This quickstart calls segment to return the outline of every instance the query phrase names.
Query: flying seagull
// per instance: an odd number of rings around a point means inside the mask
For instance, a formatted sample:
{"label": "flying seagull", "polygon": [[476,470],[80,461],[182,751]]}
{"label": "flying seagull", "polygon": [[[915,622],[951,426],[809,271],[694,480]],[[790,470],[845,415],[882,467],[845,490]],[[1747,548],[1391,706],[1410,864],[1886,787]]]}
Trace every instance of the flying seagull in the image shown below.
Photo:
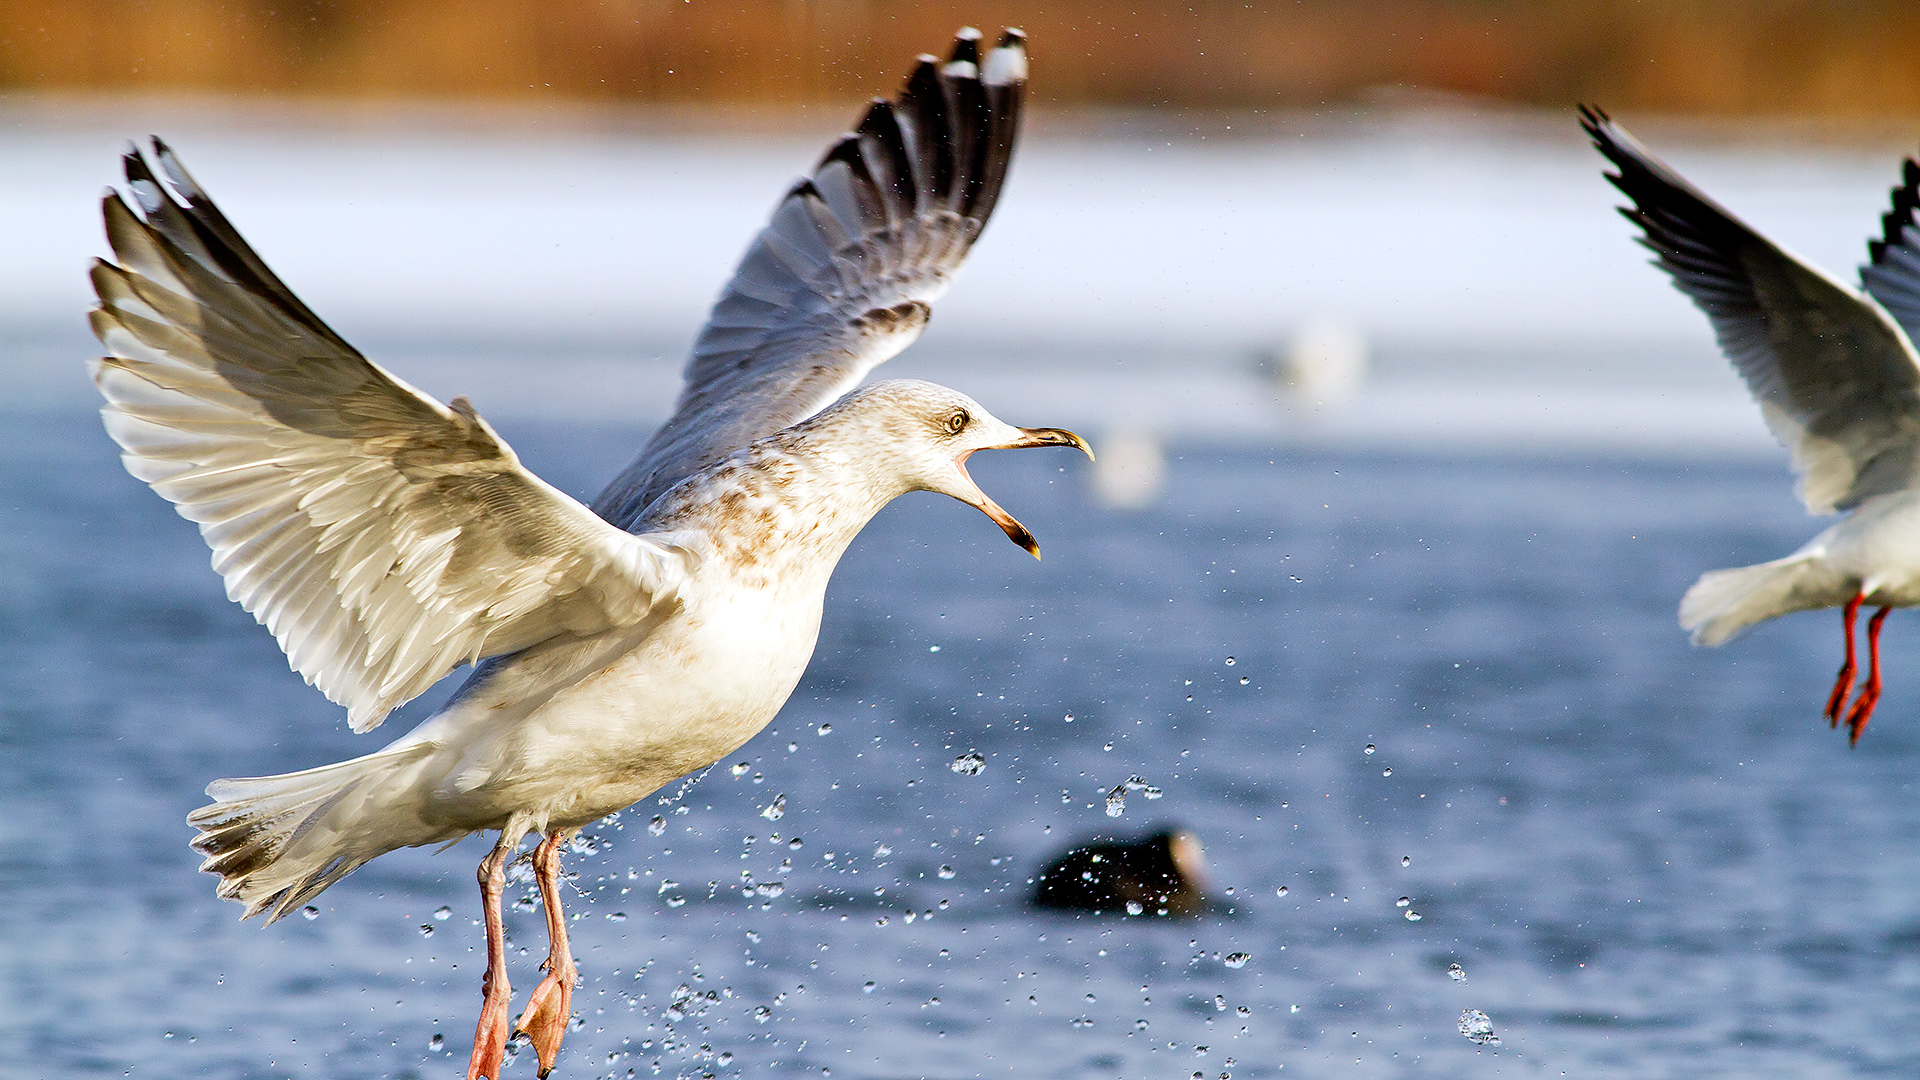
{"label": "flying seagull", "polygon": [[791,694],[816,643],[827,579],[850,541],[884,504],[912,490],[941,492],[976,507],[1036,557],[1034,537],[969,478],[965,459],[979,449],[1087,445],[1065,429],[1011,427],[961,393],[919,380],[858,384],[917,337],[994,208],[1014,147],[1027,68],[1023,35],[1010,29],[983,58],[977,31],[959,33],[947,61],[921,57],[897,98],[880,100],[783,197],[726,286],[694,347],[676,412],[589,509],[534,476],[473,406],[459,396],[444,405],[363,356],[305,306],[253,251],[162,141],[152,146],[164,184],[137,149],[123,163],[132,205],[112,191],[102,205],[114,260],[94,263],[92,327],[109,353],[92,370],[127,468],[199,525],[230,595],[273,632],[294,667],[365,731],[458,666],[477,665],[447,706],[393,743],[367,756],[276,777],[217,780],[189,820],[222,896],[273,922],[379,854],[497,829],[499,840],[479,866],[489,962],[468,1077],[498,1077],[510,1028],[500,900],[508,864],[529,833],[551,941],[545,974],[518,1020],[548,1074],[567,1025],[575,978],[557,891],[561,845],[578,829],[737,749],[767,724]]}
{"label": "flying seagull", "polygon": [[[1743,378],[1776,437],[1790,450],[1800,496],[1810,513],[1847,515],[1788,557],[1753,566],[1707,572],[1688,590],[1680,606],[1680,623],[1702,645],[1717,646],[1756,622],[1795,611],[1841,607],[1846,653],[1824,711],[1833,727],[1844,717],[1856,744],[1882,693],[1878,636],[1891,609],[1920,603],[1920,358],[1913,341],[1920,328],[1920,229],[1914,222],[1920,199],[1920,164],[1909,158],[1861,275],[1864,290],[1854,288],[1768,240],[1681,177],[1599,109],[1582,107],[1582,125],[1599,151],[1619,170],[1607,178],[1635,204],[1620,211],[1644,232],[1640,239],[1675,283],[1709,318],[1721,347]],[[1855,623],[1862,604],[1878,607],[1868,624],[1868,673],[1848,710],[1856,669]]]}

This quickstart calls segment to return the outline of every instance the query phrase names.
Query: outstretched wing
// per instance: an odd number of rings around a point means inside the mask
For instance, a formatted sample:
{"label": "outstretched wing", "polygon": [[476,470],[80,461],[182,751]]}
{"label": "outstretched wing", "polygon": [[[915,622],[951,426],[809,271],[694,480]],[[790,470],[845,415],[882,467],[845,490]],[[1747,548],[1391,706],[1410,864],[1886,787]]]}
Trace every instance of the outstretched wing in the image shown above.
{"label": "outstretched wing", "polygon": [[981,62],[978,32],[967,28],[957,36],[949,61],[923,56],[894,101],[875,99],[857,127],[828,150],[810,177],[795,183],[746,253],[695,344],[675,412],[634,461],[594,503],[594,510],[621,527],[633,527],[657,496],[689,474],[822,409],[916,339],[992,212],[1013,150],[1027,71],[1023,34],[1010,29]]}
{"label": "outstretched wing", "polygon": [[1635,204],[1620,212],[1644,231],[1641,240],[1678,287],[1709,317],[1722,349],[1745,380],[1774,433],[1791,452],[1802,499],[1813,514],[1848,509],[1872,496],[1911,487],[1920,472],[1920,367],[1909,338],[1881,304],[1768,241],[1670,169],[1603,112],[1582,107],[1582,124],[1597,148],[1619,171],[1607,178]]}
{"label": "outstretched wing", "polygon": [[153,149],[172,186],[163,186],[137,151],[125,157],[126,179],[141,214],[113,192],[103,202],[106,230],[117,264],[96,260],[91,277],[100,301],[89,321],[109,354],[93,365],[107,429],[123,449],[125,466],[198,524],[231,596],[274,633],[294,668],[349,712],[353,730],[365,731],[458,665],[567,634],[591,634],[642,620],[653,605],[669,597],[683,573],[682,555],[656,539],[621,532],[523,468],[514,453],[460,397],[450,409],[372,364],[324,324],[264,264],[157,138]]}
{"label": "outstretched wing", "polygon": [[1866,291],[1892,315],[1912,341],[1920,330],[1920,229],[1915,222],[1916,207],[1920,205],[1920,164],[1909,158],[1903,162],[1902,183],[1891,192],[1891,208],[1882,218],[1883,234],[1880,239],[1869,241],[1870,262],[1861,268],[1861,278]]}

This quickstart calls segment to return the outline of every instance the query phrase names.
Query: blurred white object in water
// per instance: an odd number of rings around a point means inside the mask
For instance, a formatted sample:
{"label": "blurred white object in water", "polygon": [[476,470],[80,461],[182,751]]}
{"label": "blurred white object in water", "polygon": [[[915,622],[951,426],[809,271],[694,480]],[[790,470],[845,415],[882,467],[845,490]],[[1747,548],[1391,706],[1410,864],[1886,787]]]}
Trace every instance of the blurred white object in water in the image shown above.
{"label": "blurred white object in water", "polygon": [[1338,408],[1351,400],[1366,378],[1368,365],[1367,343],[1361,330],[1348,320],[1324,316],[1308,320],[1296,329],[1279,366],[1278,377],[1294,403],[1318,409]]}
{"label": "blurred white object in water", "polygon": [[1143,427],[1115,429],[1100,441],[1098,456],[1093,466],[1092,483],[1095,496],[1103,505],[1124,509],[1140,509],[1156,500],[1165,484],[1165,457],[1161,441],[1156,433]]}

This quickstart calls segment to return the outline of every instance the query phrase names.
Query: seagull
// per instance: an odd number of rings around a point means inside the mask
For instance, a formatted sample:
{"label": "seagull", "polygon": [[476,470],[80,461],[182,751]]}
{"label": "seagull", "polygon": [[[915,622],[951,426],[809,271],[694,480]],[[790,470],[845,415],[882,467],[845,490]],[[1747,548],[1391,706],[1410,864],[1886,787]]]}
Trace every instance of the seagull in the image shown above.
{"label": "seagull", "polygon": [[[1856,289],[1765,238],[1680,176],[1598,108],[1581,107],[1581,124],[1597,148],[1619,171],[1606,176],[1634,204],[1619,211],[1644,232],[1639,241],[1710,321],[1720,346],[1745,381],[1774,434],[1790,451],[1801,499],[1812,515],[1847,515],[1789,556],[1759,565],[1706,572],[1680,602],[1680,622],[1698,644],[1718,646],[1754,623],[1792,612],[1839,607],[1843,615],[1846,651],[1824,712],[1833,727],[1846,719],[1851,743],[1858,743],[1882,693],[1879,634],[1891,609],[1920,604],[1920,359],[1913,342],[1920,329],[1920,231],[1914,216],[1920,201],[1920,164],[1909,158],[1861,275],[1863,289]],[[1862,604],[1877,607],[1867,627],[1868,673],[1848,709],[1856,675],[1855,626]]]}
{"label": "seagull", "polygon": [[973,483],[964,462],[980,449],[1089,446],[1066,429],[1011,427],[964,394],[923,381],[861,381],[916,338],[994,209],[1014,147],[1027,71],[1023,34],[1011,29],[983,57],[978,31],[962,30],[945,61],[922,56],[895,98],[878,100],[782,198],[724,289],[694,347],[674,414],[589,508],[539,479],[465,398],[441,403],[360,354],[296,297],[244,240],[162,141],[124,156],[127,198],[110,190],[102,205],[113,260],[94,262],[91,325],[108,353],[91,370],[126,467],[198,525],[230,596],[273,632],[293,667],[366,731],[457,667],[475,666],[448,704],[395,742],[369,755],[280,776],[216,780],[189,819],[219,895],[272,922],[384,852],[499,832],[479,869],[488,961],[468,1078],[498,1078],[511,1029],[500,901],[508,865],[528,836],[551,943],[543,976],[514,1027],[536,1048],[542,1078],[555,1066],[577,977],[559,897],[560,852],[577,830],[734,751],[763,728],[789,697],[815,648],[828,578],[851,540],[887,502],[910,491],[938,491],[977,508],[1037,558],[1034,536]]}

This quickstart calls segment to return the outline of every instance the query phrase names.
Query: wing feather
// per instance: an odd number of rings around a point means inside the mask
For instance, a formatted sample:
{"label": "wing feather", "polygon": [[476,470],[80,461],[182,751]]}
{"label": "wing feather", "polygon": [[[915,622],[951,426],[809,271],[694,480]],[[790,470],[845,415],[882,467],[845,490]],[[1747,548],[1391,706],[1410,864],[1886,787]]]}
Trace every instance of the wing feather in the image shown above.
{"label": "wing feather", "polygon": [[1920,163],[1909,157],[1902,164],[1902,182],[1891,192],[1891,209],[1882,217],[1883,237],[1869,242],[1870,262],[1861,268],[1861,278],[1866,291],[1882,304],[1901,326],[1911,341],[1920,330],[1920,226],[1916,226],[1915,213],[1920,204]]}
{"label": "wing feather", "polygon": [[1026,75],[1024,35],[1009,30],[981,65],[978,32],[964,29],[946,63],[922,56],[896,98],[872,101],[856,128],[829,147],[810,176],[790,188],[744,256],[695,344],[676,411],[623,474],[594,502],[594,511],[623,528],[642,528],[646,508],[673,484],[751,442],[807,417],[838,398],[918,336],[933,302],[943,294],[992,212],[1013,150]]}
{"label": "wing feather", "polygon": [[1582,108],[1582,124],[1599,151],[1619,170],[1608,179],[1635,204],[1620,212],[1642,230],[1641,242],[1712,323],[1720,346],[1746,382],[1770,427],[1791,453],[1803,501],[1813,514],[1849,509],[1871,496],[1910,488],[1920,477],[1920,360],[1908,335],[1881,304],[1767,240],[1681,177],[1598,109]]}
{"label": "wing feather", "polygon": [[154,141],[166,185],[137,151],[126,156],[126,179],[140,211],[110,193],[102,209],[115,262],[97,262],[91,274],[99,301],[89,318],[108,354],[93,365],[107,429],[121,447],[127,468],[199,525],[227,592],[274,633],[295,669],[348,711],[354,730],[366,730],[462,662],[521,649],[564,634],[584,635],[642,622],[655,606],[671,601],[685,571],[682,552],[663,538],[628,535],[523,469],[510,447],[461,399],[444,406],[365,359],[298,300],[241,238],[164,144]]}

